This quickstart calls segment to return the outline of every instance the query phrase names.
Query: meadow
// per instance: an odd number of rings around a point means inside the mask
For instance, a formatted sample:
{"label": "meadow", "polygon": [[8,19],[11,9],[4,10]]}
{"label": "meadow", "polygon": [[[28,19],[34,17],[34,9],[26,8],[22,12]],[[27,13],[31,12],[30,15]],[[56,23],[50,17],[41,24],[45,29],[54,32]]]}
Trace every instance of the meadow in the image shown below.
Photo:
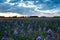
{"label": "meadow", "polygon": [[60,18],[0,18],[0,40],[60,40]]}

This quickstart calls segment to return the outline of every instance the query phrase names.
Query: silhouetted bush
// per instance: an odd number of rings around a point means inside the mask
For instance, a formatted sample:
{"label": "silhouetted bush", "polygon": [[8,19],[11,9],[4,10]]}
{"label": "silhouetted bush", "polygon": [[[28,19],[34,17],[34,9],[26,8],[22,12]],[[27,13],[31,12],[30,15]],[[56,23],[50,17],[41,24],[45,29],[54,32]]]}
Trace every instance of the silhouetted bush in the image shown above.
{"label": "silhouetted bush", "polygon": [[38,18],[38,16],[30,16],[30,18]]}

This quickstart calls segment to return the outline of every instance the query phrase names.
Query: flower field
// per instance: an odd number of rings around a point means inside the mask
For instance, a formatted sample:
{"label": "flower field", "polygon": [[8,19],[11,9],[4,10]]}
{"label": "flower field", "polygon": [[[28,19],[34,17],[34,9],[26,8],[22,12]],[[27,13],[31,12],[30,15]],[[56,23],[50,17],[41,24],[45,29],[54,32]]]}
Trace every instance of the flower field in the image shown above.
{"label": "flower field", "polygon": [[6,18],[8,19],[4,18],[2,19],[0,19],[0,40],[60,40],[60,18],[54,18],[56,19],[52,18],[14,18],[16,19],[12,18]]}

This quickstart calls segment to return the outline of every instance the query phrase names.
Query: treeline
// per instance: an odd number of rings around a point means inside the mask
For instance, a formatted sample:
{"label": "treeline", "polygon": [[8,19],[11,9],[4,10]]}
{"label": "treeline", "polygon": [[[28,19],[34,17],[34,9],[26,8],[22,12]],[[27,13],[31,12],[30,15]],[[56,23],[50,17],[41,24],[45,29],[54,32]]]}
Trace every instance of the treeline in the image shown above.
{"label": "treeline", "polygon": [[32,16],[24,17],[26,16],[16,17],[18,16],[8,17],[0,16],[0,18],[60,18],[60,16],[49,17],[43,16],[40,17],[36,16]]}

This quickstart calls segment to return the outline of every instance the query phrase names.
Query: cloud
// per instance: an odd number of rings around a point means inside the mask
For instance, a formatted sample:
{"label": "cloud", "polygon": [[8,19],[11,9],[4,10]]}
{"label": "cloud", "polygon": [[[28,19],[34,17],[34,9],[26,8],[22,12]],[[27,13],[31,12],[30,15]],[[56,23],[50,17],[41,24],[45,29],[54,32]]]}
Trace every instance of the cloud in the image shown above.
{"label": "cloud", "polygon": [[37,7],[35,10],[37,13],[31,15],[35,16],[33,15],[41,17],[42,16],[51,17],[56,16],[60,16],[60,9],[59,8],[55,8],[50,10],[39,10]]}
{"label": "cloud", "polygon": [[0,12],[0,16],[10,17],[15,16],[19,17],[23,16],[27,16],[28,15],[24,15],[16,13],[9,12],[3,13]]}
{"label": "cloud", "polygon": [[[51,15],[51,14],[59,14],[60,13],[60,11],[59,11],[60,9],[59,8],[60,8],[60,3],[59,3],[60,1],[59,0],[26,0],[24,1],[24,0],[6,0],[6,1],[2,0],[0,4],[0,12],[14,12],[14,13],[19,13],[19,14],[27,14],[27,15],[33,15],[33,14],[35,15],[35,14],[39,16],[38,14],[41,14],[41,15],[48,15],[48,14]],[[37,13],[39,13],[37,14]]]}
{"label": "cloud", "polygon": [[6,0],[0,0],[0,3],[2,3],[6,2]]}
{"label": "cloud", "polygon": [[34,5],[34,1],[27,1],[23,2],[18,3],[17,7],[18,6],[21,7],[32,8],[36,7],[36,5]]}
{"label": "cloud", "polygon": [[[52,14],[60,12],[60,9],[59,8],[55,8],[50,10],[40,10],[37,8],[36,7],[35,11],[43,13],[48,13]],[[59,9],[59,10],[58,11],[58,9]]]}
{"label": "cloud", "polygon": [[6,10],[12,7],[10,6],[12,5],[1,3],[0,3],[0,10],[3,10],[1,11]]}
{"label": "cloud", "polygon": [[51,0],[45,0],[42,2],[51,2]]}
{"label": "cloud", "polygon": [[11,0],[6,0],[5,4],[6,3],[9,3],[10,1]]}
{"label": "cloud", "polygon": [[20,2],[20,0],[10,0],[10,3],[13,3]]}
{"label": "cloud", "polygon": [[60,14],[54,13],[56,14],[51,14],[45,13],[47,14],[41,13],[37,13],[39,14],[32,14],[32,16],[40,16],[38,17],[44,16],[49,17],[60,16]]}

